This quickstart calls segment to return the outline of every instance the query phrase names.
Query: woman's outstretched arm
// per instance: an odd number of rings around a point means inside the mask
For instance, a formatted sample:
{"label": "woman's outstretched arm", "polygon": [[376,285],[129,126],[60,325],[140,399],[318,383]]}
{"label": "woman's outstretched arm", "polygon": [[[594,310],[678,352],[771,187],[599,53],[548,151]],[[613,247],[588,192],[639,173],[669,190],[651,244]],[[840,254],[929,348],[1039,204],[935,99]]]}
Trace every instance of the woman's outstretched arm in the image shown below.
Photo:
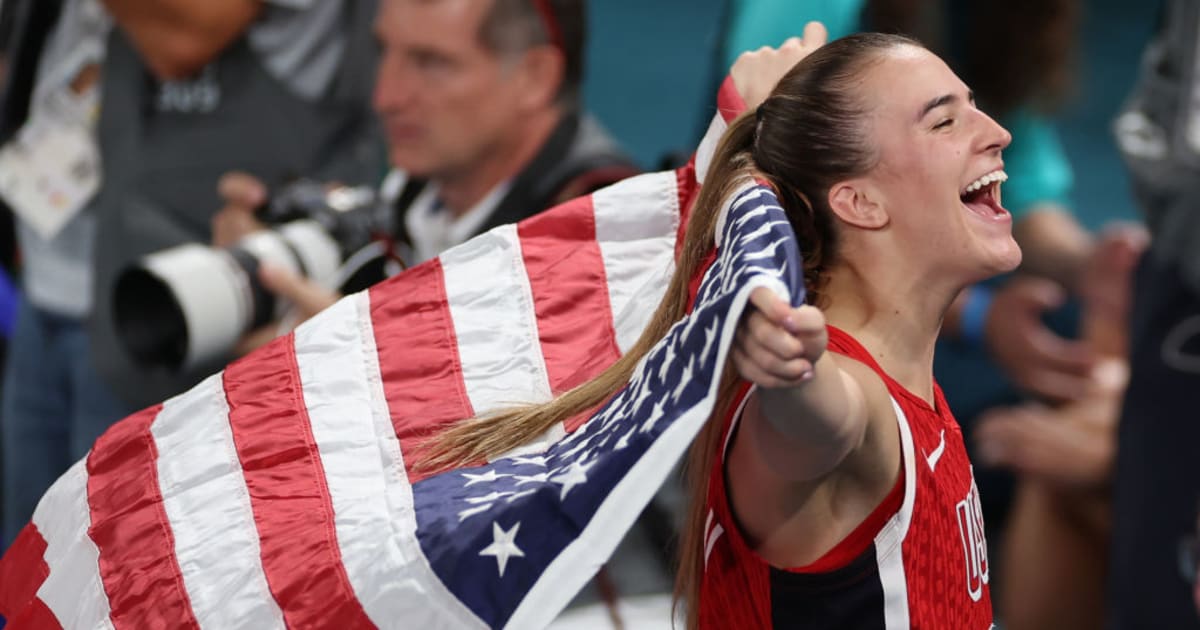
{"label": "woman's outstretched arm", "polygon": [[864,443],[872,414],[886,399],[886,391],[878,377],[858,363],[827,353],[828,335],[824,314],[814,306],[792,307],[767,289],[758,289],[751,296],[752,309],[745,317],[739,329],[733,352],[734,364],[741,376],[759,386],[743,410],[738,432],[773,473],[786,481],[801,482],[821,478],[835,469],[853,451]]}

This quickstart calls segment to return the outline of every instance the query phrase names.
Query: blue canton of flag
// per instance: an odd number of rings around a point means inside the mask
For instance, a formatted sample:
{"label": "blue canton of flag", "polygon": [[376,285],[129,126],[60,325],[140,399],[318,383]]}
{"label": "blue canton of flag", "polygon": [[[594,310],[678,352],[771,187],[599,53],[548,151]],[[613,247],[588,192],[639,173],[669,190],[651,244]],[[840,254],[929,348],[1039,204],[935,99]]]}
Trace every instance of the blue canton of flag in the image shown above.
{"label": "blue canton of flag", "polygon": [[542,452],[502,458],[481,467],[451,471],[417,482],[412,488],[420,548],[438,577],[461,602],[490,627],[530,628],[547,626],[610,555],[686,449],[714,408],[720,375],[739,320],[752,290],[765,285],[796,306],[804,302],[802,264],[794,233],[772,190],[759,184],[748,184],[732,195],[717,228],[718,258],[703,278],[694,311],[676,324],[637,367],[631,382],[583,426]]}

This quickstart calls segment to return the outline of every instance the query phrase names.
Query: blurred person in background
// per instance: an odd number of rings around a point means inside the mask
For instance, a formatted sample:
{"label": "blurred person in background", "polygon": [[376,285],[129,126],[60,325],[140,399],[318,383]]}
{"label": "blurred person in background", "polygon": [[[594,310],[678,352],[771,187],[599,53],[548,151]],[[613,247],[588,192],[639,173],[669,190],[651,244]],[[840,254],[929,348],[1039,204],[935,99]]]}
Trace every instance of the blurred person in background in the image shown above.
{"label": "blurred person in background", "polygon": [[[580,0],[383,0],[375,30],[383,49],[373,102],[384,126],[393,171],[383,185],[383,195],[394,200],[397,253],[406,265],[416,264],[493,227],[516,222],[559,203],[635,174],[637,169],[597,121],[582,109],[581,95],[586,37],[586,3]],[[268,198],[268,186],[239,172],[223,177],[220,190],[227,204],[213,221],[214,245],[225,246],[262,227],[253,212]],[[294,303],[306,318],[341,296],[279,268],[267,268],[262,275],[263,283]],[[254,347],[277,334],[274,326],[253,335],[243,347]]]}
{"label": "blurred person in background", "polygon": [[1135,195],[1154,238],[1135,275],[1130,334],[1130,380],[1120,419],[1114,493],[1111,567],[1107,605],[1109,628],[1200,628],[1193,588],[1178,575],[1177,541],[1196,530],[1196,506],[1200,497],[1200,304],[1200,5],[1194,0],[1163,1],[1157,32],[1145,49],[1139,79],[1115,126],[1117,143],[1133,177]]}
{"label": "blurred person in background", "polygon": [[220,365],[209,365],[187,373],[149,372],[135,367],[116,342],[111,315],[111,285],[117,271],[139,256],[188,241],[208,242],[217,177],[229,168],[243,168],[275,183],[296,172],[321,172],[353,182],[378,175],[380,159],[368,148],[375,137],[369,102],[375,52],[367,36],[374,3],[360,0],[8,0],[21,5],[16,15],[38,18],[17,28],[11,77],[24,76],[23,90],[7,92],[0,120],[9,137],[0,152],[0,192],[17,216],[25,296],[6,366],[2,418],[5,477],[4,534],[7,543],[28,520],[40,495],[110,424],[138,407],[183,390]]}
{"label": "blurred person in background", "polygon": [[[374,31],[383,48],[374,92],[374,107],[382,121],[393,170],[381,185],[381,194],[393,206],[395,253],[406,265],[419,264],[468,239],[500,225],[511,224],[637,173],[634,163],[582,105],[587,6],[585,0],[382,0]],[[617,598],[670,591],[667,548],[674,533],[667,507],[652,503],[622,547],[576,600],[575,606],[602,602],[610,618],[618,618]],[[226,204],[213,221],[214,246],[227,246],[264,227],[254,213],[270,197],[270,187],[255,177],[235,172],[222,177],[220,191]],[[264,266],[259,272],[263,284],[294,305],[295,321],[302,321],[342,297],[318,283],[278,267]],[[279,322],[245,336],[237,352],[250,351],[281,333]]]}

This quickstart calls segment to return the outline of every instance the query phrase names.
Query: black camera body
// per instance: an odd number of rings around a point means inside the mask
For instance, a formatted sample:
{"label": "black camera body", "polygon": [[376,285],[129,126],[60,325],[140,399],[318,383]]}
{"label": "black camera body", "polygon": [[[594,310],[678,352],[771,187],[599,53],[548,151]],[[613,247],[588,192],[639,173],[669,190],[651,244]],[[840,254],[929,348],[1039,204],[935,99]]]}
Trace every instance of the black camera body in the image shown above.
{"label": "black camera body", "polygon": [[358,291],[385,277],[391,212],[374,189],[363,187],[332,187],[310,180],[300,180],[281,189],[255,215],[269,228],[252,234],[228,248],[215,248],[193,242],[151,254],[122,271],[115,284],[114,317],[121,343],[139,365],[177,370],[227,355],[242,335],[281,317],[287,307],[260,283],[258,269],[264,262],[288,269],[325,287],[345,293]]}

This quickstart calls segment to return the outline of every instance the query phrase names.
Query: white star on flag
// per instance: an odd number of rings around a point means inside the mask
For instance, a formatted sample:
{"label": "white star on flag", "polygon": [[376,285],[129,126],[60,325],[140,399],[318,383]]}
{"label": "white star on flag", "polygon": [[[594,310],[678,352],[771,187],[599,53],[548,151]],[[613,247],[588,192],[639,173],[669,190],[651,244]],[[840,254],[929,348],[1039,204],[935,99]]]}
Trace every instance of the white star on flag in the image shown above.
{"label": "white star on flag", "polygon": [[506,503],[512,503],[517,500],[523,497],[532,495],[538,492],[537,488],[514,493],[506,499]]}
{"label": "white star on flag", "polygon": [[665,382],[667,378],[670,367],[673,362],[675,355],[675,349],[673,345],[666,348],[666,355],[659,369],[659,380]]}
{"label": "white star on flag", "polygon": [[474,515],[485,512],[491,508],[493,504],[489,503],[488,504],[460,511],[458,514],[458,519],[460,523]]}
{"label": "white star on flag", "polygon": [[631,409],[631,414],[635,414],[640,411],[641,408],[644,403],[652,394],[650,389],[644,381],[638,384],[638,392]]}
{"label": "white star on flag", "polygon": [[594,461],[584,465],[578,461],[574,461],[563,474],[549,480],[563,486],[559,500],[564,500],[570,490],[577,485],[587,482],[586,472],[594,465]]}
{"label": "white star on flag", "polygon": [[703,370],[711,352],[711,350],[716,339],[720,321],[714,318],[713,326],[705,328],[705,344],[700,356],[700,365]]}
{"label": "white star on flag", "polygon": [[483,474],[460,473],[469,480],[463,487],[468,487],[477,483],[491,483],[496,481],[501,478],[511,476],[508,474],[498,474],[494,468]]}
{"label": "white star on flag", "polygon": [[774,258],[777,248],[787,240],[785,239],[781,239],[773,242],[761,251],[746,254],[744,258],[746,260],[754,260],[769,259]]}
{"label": "white star on flag", "polygon": [[619,439],[614,448],[617,450],[622,450],[628,447],[630,438],[637,430],[637,428],[632,428]]}
{"label": "white star on flag", "polygon": [[496,558],[500,577],[503,577],[509,557],[524,557],[524,553],[514,542],[521,523],[517,522],[509,531],[503,530],[497,522],[493,522],[493,543],[480,552],[479,556],[492,556]]}
{"label": "white star on flag", "polygon": [[689,357],[689,359],[683,370],[676,387],[672,394],[673,399],[677,404],[682,393],[685,387],[693,379],[693,373],[694,357]]}
{"label": "white star on flag", "polygon": [[512,458],[513,465],[533,465],[545,467],[547,464],[547,458],[544,456],[535,456],[531,457],[527,456],[519,456]]}
{"label": "white star on flag", "polygon": [[[640,429],[643,432],[649,432],[664,415],[664,401],[660,401],[655,403],[647,420],[643,424]],[[623,439],[627,442],[626,438],[634,432],[634,429],[631,429],[628,435]]]}
{"label": "white star on flag", "polygon": [[550,473],[543,472],[532,475],[515,475],[515,479],[517,480],[516,485],[520,485],[528,483],[541,483],[547,481]]}
{"label": "white star on flag", "polygon": [[474,504],[495,502],[494,501],[509,495],[509,493],[502,493],[494,491],[488,495],[480,497],[470,497],[463,500],[469,503]]}

